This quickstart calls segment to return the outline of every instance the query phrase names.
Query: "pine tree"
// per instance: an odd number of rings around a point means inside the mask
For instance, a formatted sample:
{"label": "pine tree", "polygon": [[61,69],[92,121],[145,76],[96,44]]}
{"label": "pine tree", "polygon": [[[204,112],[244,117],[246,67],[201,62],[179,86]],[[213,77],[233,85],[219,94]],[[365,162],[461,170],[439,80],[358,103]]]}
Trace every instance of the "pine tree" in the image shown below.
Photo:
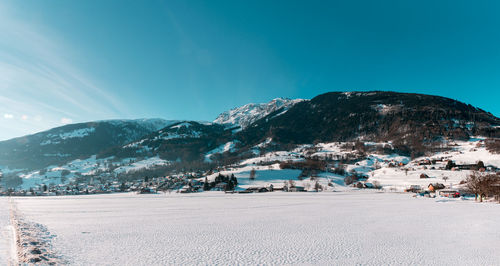
{"label": "pine tree", "polygon": [[209,185],[207,177],[205,177],[205,181],[203,186],[203,190],[206,191],[210,190],[210,185]]}
{"label": "pine tree", "polygon": [[238,184],[237,178],[233,175],[235,174],[232,174],[231,177],[231,181],[233,182],[234,186],[237,186]]}
{"label": "pine tree", "polygon": [[223,180],[223,176],[219,173],[215,179],[215,182],[216,184],[222,182]]}
{"label": "pine tree", "polygon": [[122,182],[120,186],[120,191],[122,191],[122,192],[126,190],[127,188],[125,182]]}
{"label": "pine tree", "polygon": [[450,170],[457,165],[452,161],[450,159],[447,163],[446,168],[446,170]]}
{"label": "pine tree", "polygon": [[226,191],[234,190],[234,185],[232,181],[232,179],[230,179],[227,184],[225,188]]}

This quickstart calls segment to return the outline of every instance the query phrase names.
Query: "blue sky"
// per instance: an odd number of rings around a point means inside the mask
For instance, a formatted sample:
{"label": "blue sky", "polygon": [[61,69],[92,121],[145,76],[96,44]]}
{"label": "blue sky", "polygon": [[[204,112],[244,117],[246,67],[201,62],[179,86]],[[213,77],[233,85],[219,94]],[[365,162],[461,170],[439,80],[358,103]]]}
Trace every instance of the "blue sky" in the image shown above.
{"label": "blue sky", "polygon": [[497,102],[500,96],[500,5],[498,1],[238,1],[170,1],[82,0],[78,1],[34,0],[16,1],[0,0],[0,140],[40,131],[67,123],[106,119],[156,117],[168,119],[212,120],[222,111],[251,102],[265,102],[277,97],[310,98],[328,91],[371,90],[389,90],[440,95],[470,103],[500,116],[500,106]]}

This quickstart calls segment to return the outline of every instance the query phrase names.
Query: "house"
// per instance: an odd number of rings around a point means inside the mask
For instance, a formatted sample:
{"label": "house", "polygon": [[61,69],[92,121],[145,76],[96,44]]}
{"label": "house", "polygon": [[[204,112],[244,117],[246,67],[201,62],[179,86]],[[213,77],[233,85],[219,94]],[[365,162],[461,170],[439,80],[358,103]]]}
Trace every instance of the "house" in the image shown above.
{"label": "house", "polygon": [[417,163],[419,166],[424,165],[431,165],[432,163],[430,159],[423,159],[425,160],[421,160]]}
{"label": "house", "polygon": [[420,179],[424,179],[431,178],[426,174],[422,173],[420,176]]}
{"label": "house", "polygon": [[411,192],[416,193],[422,190],[421,186],[419,185],[411,185],[409,188],[405,189],[405,192]]}
{"label": "house", "polygon": [[439,193],[440,196],[452,198],[456,198],[460,197],[460,193],[458,191],[454,190],[446,189],[442,189],[444,190],[440,190]]}
{"label": "house", "polygon": [[498,168],[494,166],[490,165],[486,167],[486,170],[492,172],[497,172],[499,168]]}
{"label": "house", "polygon": [[439,183],[430,183],[428,186],[429,191],[434,192],[437,190],[442,189],[446,188],[445,187],[443,184]]}
{"label": "house", "polygon": [[192,186],[186,185],[184,186],[183,186],[179,192],[182,193],[189,193],[198,192],[200,188],[199,186]]}
{"label": "house", "polygon": [[420,191],[422,192],[418,192],[417,195],[424,197],[433,198],[435,197],[434,193],[432,196],[431,193],[428,191]]}
{"label": "house", "polygon": [[306,191],[305,188],[306,187],[300,186],[295,186],[288,189],[289,192],[304,192]]}
{"label": "house", "polygon": [[459,170],[476,170],[478,169],[478,165],[476,164],[465,164],[461,165],[456,165],[456,168]]}
{"label": "house", "polygon": [[151,188],[147,187],[143,188],[141,188],[140,192],[139,190],[139,194],[156,194],[156,191]]}
{"label": "house", "polygon": [[366,181],[364,185],[365,187],[366,188],[375,189],[376,187],[373,183],[367,182]]}
{"label": "house", "polygon": [[269,190],[267,188],[263,187],[250,187],[245,190],[246,191],[242,191],[239,193],[258,193],[269,192]]}

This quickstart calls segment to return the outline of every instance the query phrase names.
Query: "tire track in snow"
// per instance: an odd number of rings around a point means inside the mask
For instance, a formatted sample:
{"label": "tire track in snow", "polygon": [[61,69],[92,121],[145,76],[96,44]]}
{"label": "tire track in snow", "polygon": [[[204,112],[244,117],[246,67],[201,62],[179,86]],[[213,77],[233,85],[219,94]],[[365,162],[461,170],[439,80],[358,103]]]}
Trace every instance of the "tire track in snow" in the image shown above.
{"label": "tire track in snow", "polygon": [[64,264],[64,261],[61,256],[57,256],[53,250],[51,242],[55,236],[48,231],[46,227],[40,224],[29,221],[23,217],[17,209],[16,205],[11,201],[9,202],[10,208],[10,221],[14,237],[13,249],[17,254],[14,255],[13,265],[22,264],[36,264],[49,265]]}

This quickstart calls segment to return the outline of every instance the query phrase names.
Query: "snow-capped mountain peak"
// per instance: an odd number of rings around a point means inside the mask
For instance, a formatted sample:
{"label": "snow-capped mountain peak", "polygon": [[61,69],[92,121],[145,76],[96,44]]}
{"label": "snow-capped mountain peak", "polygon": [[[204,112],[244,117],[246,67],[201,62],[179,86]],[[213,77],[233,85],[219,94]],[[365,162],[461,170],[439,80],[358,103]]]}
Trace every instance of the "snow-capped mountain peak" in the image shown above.
{"label": "snow-capped mountain peak", "polygon": [[267,103],[252,103],[241,106],[222,113],[214,120],[214,123],[230,126],[240,126],[241,128],[245,128],[254,122],[270,114],[271,113],[283,108],[283,113],[297,103],[304,101],[304,99],[297,99],[277,98]]}

